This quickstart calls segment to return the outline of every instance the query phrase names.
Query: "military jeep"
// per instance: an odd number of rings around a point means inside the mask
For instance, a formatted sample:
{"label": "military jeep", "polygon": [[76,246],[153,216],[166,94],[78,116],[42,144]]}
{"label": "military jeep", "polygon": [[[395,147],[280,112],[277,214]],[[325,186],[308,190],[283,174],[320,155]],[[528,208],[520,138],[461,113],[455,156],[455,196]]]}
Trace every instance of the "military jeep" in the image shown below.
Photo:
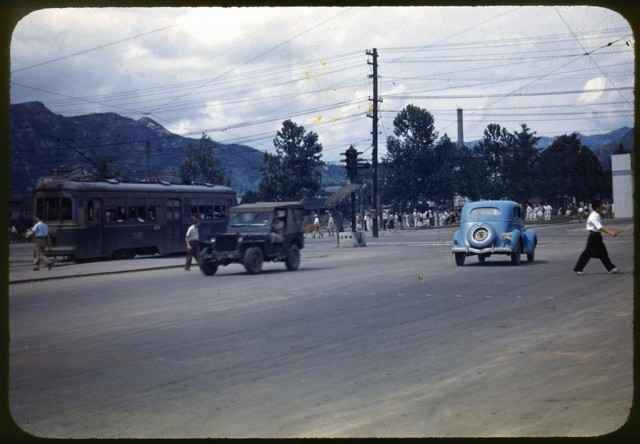
{"label": "military jeep", "polygon": [[212,236],[209,240],[200,241],[201,252],[199,266],[202,272],[208,276],[214,275],[219,267],[235,263],[243,264],[249,274],[256,274],[260,272],[264,261],[279,262],[284,262],[288,270],[297,270],[300,263],[300,250],[304,247],[303,230],[303,204],[299,202],[259,202],[232,207],[229,211],[228,225],[225,233]]}

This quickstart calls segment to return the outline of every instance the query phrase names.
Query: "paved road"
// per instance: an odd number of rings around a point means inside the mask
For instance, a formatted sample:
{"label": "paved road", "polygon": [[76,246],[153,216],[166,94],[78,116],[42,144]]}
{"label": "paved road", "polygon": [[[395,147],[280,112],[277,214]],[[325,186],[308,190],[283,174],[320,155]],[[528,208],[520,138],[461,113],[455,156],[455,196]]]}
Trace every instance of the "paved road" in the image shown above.
{"label": "paved road", "polygon": [[[10,300],[10,407],[18,425],[33,435],[52,437],[244,437],[579,436],[609,433],[625,424],[632,400],[632,227],[629,221],[615,221],[626,233],[617,239],[606,238],[610,254],[622,273],[608,276],[599,262],[591,261],[582,277],[570,271],[587,239],[582,224],[537,227],[540,241],[535,262],[513,267],[506,257],[491,257],[484,265],[470,259],[465,267],[456,267],[449,248],[454,229],[401,232],[369,240],[366,248],[340,249],[329,239],[308,239],[300,270],[288,273],[283,264],[267,264],[262,275],[250,276],[238,265],[221,268],[213,278],[180,269],[183,258],[151,258],[62,266],[38,274],[42,278],[82,275],[78,277],[27,282],[30,275],[20,253],[12,249]],[[139,267],[152,269],[135,273],[95,274]]]}

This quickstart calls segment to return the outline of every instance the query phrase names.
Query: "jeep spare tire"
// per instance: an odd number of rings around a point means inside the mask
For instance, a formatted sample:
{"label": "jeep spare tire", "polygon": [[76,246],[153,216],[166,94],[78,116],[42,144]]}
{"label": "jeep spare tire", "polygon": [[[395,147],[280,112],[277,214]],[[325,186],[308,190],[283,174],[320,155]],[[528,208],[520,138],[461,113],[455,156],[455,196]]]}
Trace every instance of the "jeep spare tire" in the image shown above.
{"label": "jeep spare tire", "polygon": [[263,261],[263,255],[262,250],[258,247],[251,247],[246,250],[244,257],[244,265],[247,271],[251,274],[256,274],[260,273],[262,267]]}

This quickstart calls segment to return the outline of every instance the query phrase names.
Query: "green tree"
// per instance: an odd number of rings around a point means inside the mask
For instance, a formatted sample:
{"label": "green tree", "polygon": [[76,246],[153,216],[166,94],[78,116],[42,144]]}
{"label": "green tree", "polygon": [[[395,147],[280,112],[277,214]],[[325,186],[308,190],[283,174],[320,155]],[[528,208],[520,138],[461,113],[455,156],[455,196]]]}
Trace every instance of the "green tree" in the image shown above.
{"label": "green tree", "polygon": [[582,144],[576,133],[558,137],[549,147],[540,154],[538,171],[540,175],[539,190],[543,197],[548,200],[561,196],[575,197],[579,201],[587,201],[592,198],[606,193],[606,175],[596,155],[586,146]]}
{"label": "green tree", "polygon": [[259,196],[257,191],[251,190],[247,190],[242,197],[241,203],[245,204],[246,203],[254,203],[259,201]]}
{"label": "green tree", "polygon": [[461,193],[464,187],[461,175],[465,158],[464,154],[465,148],[460,147],[445,134],[438,141],[435,145],[433,150],[432,157],[427,174],[423,179],[426,187],[426,197],[432,199],[437,203],[449,202],[453,197],[454,193]]}
{"label": "green tree", "polygon": [[457,189],[457,193],[462,196],[465,196],[472,200],[478,200],[489,194],[487,193],[488,187],[485,178],[486,170],[483,159],[479,156],[478,152],[465,146],[460,152],[461,157],[460,162],[459,179]]}
{"label": "green tree", "polygon": [[303,126],[299,126],[290,120],[284,121],[273,142],[276,149],[275,154],[265,153],[264,162],[262,169],[263,177],[258,187],[258,194],[261,200],[270,201],[288,201],[314,197],[321,188],[321,174],[317,167],[325,164],[321,160],[322,146],[318,141],[318,135],[313,132],[306,132]]}
{"label": "green tree", "polygon": [[480,191],[483,198],[488,199],[500,199],[506,197],[508,192],[508,178],[506,174],[510,163],[509,159],[513,142],[513,135],[503,128],[498,124],[489,124],[484,133],[482,141],[477,144],[474,148],[476,158],[480,161],[485,183]]}
{"label": "green tree", "polygon": [[410,204],[414,205],[427,193],[429,185],[427,181],[430,174],[434,169],[434,147],[438,134],[435,130],[433,116],[426,110],[413,105],[409,105],[398,113],[393,122],[394,128],[394,136],[387,137],[387,155],[383,159],[385,175],[382,180],[382,196],[383,200],[396,203],[402,208],[406,208]]}
{"label": "green tree", "polygon": [[508,153],[504,162],[504,175],[506,182],[506,186],[505,195],[518,202],[526,202],[528,199],[537,195],[538,177],[536,166],[537,168],[538,150],[534,147],[540,138],[535,136],[535,132],[532,133],[526,124],[521,124],[522,131],[513,133],[508,148]]}
{"label": "green tree", "polygon": [[187,155],[185,159],[179,167],[179,174],[183,183],[190,183],[194,182],[220,184],[225,183],[225,178],[224,171],[220,166],[219,160],[215,158],[215,150],[214,143],[208,135],[203,133],[199,143],[195,145],[189,144],[187,148]]}

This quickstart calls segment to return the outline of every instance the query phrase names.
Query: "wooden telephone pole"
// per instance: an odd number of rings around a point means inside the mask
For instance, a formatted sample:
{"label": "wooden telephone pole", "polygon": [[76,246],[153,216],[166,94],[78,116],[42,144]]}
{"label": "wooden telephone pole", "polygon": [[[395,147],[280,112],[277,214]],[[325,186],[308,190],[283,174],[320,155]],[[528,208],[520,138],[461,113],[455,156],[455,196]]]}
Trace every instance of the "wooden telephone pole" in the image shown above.
{"label": "wooden telephone pole", "polygon": [[372,229],[372,237],[378,238],[378,218],[381,217],[378,193],[378,103],[382,101],[378,97],[378,89],[377,58],[378,56],[376,47],[371,51],[366,51],[366,54],[373,57],[373,61],[366,62],[373,67],[373,72],[369,77],[373,79],[373,98],[369,98],[372,103],[372,107],[371,117],[373,122],[372,127],[372,211],[372,220],[373,224]]}

